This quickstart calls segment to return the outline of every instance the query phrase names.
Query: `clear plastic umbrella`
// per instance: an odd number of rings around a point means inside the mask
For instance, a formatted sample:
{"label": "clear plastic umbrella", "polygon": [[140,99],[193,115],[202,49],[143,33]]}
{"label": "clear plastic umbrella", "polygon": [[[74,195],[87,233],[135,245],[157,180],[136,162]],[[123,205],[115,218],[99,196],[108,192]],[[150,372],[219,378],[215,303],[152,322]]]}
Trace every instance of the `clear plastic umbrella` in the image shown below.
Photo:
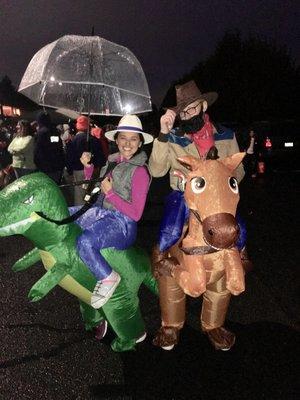
{"label": "clear plastic umbrella", "polygon": [[97,36],[86,36],[66,35],[40,49],[31,60],[20,83],[19,91],[34,101],[41,105],[62,110],[71,110],[77,113],[100,115],[114,115],[121,116],[127,113],[135,114],[152,111],[151,101],[147,82],[142,68],[139,62],[132,52],[128,49]]}

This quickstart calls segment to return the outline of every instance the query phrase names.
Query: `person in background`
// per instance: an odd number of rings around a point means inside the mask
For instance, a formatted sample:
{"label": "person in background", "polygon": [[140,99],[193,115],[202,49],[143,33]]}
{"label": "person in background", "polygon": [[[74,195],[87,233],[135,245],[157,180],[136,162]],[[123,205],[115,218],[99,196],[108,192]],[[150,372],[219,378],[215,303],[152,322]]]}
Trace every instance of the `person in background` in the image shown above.
{"label": "person in background", "polygon": [[55,127],[52,126],[50,116],[48,113],[41,111],[37,117],[38,128],[36,134],[36,139],[34,153],[34,162],[38,170],[46,174],[58,184],[61,182],[62,173],[65,165],[65,160],[62,141]]}
{"label": "person in background", "polygon": [[104,130],[100,127],[97,127],[97,126],[91,129],[91,135],[98,139],[104,156],[105,158],[106,161],[109,155],[109,143],[105,136]]}
{"label": "person in background", "polygon": [[1,189],[9,184],[13,179],[14,173],[13,174],[13,169],[11,166],[12,161],[12,157],[10,153],[8,152],[8,148],[10,140],[10,136],[6,128],[5,128],[3,120],[0,120],[0,189]]}
{"label": "person in background", "polygon": [[[109,154],[112,154],[118,151],[118,149],[116,143],[114,141],[110,141],[108,142],[109,148],[108,150]],[[116,127],[116,125],[110,124],[106,124],[102,127],[104,135],[104,137],[106,132],[114,130]]]}
{"label": "person in background", "polygon": [[[101,170],[100,177],[104,178],[99,187],[93,188],[101,192],[97,202],[80,217],[76,221],[83,230],[77,241],[77,247],[81,258],[96,278],[97,282],[91,300],[91,305],[95,308],[101,308],[108,300],[121,280],[118,273],[114,271],[101,254],[99,250],[110,247],[122,250],[132,245],[136,241],[137,222],[142,216],[150,183],[150,175],[146,165],[147,155],[142,149],[142,145],[153,142],[153,137],[143,131],[140,119],[135,115],[125,115],[120,121],[117,129],[105,133],[107,138],[116,142],[119,152],[109,156],[107,164]],[[84,152],[81,158],[83,165],[89,169],[91,156],[89,152]],[[69,210],[73,214],[78,211],[79,207],[74,207]]]}
{"label": "person in background", "polygon": [[38,124],[36,120],[34,121],[33,121],[30,123],[32,132],[33,132],[34,137],[35,136],[37,132],[38,128]]}
{"label": "person in background", "polygon": [[12,165],[14,169],[15,173],[17,179],[24,175],[34,172],[36,168],[34,161],[34,139],[30,123],[26,120],[20,120],[16,127],[17,131],[12,141],[8,147],[9,154],[12,154]]}
{"label": "person in background", "polygon": [[246,155],[244,159],[244,165],[247,176],[249,176],[252,178],[256,178],[257,174],[257,150],[256,152],[257,146],[256,135],[253,129],[251,128],[250,127],[249,132],[247,147],[246,148],[245,147]]}
{"label": "person in background", "polygon": [[[88,117],[82,115],[77,118],[76,125],[77,132],[74,138],[66,145],[66,165],[68,174],[73,177],[74,183],[82,181],[98,175],[101,167],[105,164],[105,158],[101,148],[97,139],[88,133],[89,129],[89,121]],[[85,189],[82,185],[74,185],[74,206],[81,205],[84,203]],[[80,160],[81,157],[84,152],[88,152],[91,156],[90,163],[93,168],[88,170],[86,174],[84,172],[84,167]]]}

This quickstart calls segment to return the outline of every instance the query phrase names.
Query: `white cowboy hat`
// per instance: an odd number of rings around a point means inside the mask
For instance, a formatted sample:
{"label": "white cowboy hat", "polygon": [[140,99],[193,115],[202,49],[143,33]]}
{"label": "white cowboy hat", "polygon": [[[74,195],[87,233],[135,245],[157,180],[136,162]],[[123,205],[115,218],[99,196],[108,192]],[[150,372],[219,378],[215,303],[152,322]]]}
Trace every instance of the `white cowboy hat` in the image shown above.
{"label": "white cowboy hat", "polygon": [[116,129],[106,132],[105,135],[106,138],[112,141],[114,141],[114,135],[118,132],[136,132],[142,134],[142,135],[144,139],[144,144],[147,144],[152,142],[153,140],[153,136],[147,133],[143,132],[143,130],[141,122],[139,118],[135,115],[133,115],[127,114],[122,117]]}

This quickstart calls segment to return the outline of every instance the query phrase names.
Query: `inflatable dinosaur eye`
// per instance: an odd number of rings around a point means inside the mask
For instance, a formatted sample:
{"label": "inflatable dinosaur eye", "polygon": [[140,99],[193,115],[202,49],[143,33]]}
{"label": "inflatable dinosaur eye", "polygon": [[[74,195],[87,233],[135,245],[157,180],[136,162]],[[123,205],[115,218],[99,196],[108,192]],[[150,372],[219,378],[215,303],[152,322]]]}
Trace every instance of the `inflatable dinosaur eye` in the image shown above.
{"label": "inflatable dinosaur eye", "polygon": [[31,205],[33,203],[34,197],[32,194],[28,199],[24,201],[24,204],[28,204]]}
{"label": "inflatable dinosaur eye", "polygon": [[205,190],[206,184],[205,179],[202,177],[196,177],[191,180],[191,183],[192,191],[197,194],[201,193]]}
{"label": "inflatable dinosaur eye", "polygon": [[230,188],[233,192],[233,193],[237,194],[239,192],[237,179],[233,177],[231,177],[228,179],[228,183]]}

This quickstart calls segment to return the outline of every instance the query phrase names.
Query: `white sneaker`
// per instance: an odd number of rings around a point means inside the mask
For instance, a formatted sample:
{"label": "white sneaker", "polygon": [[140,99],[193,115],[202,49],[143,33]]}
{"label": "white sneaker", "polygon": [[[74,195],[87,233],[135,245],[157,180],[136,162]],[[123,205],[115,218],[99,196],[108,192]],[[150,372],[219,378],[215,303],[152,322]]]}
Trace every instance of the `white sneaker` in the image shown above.
{"label": "white sneaker", "polygon": [[136,343],[140,343],[144,341],[147,336],[147,334],[145,331],[140,337],[136,339]]}
{"label": "white sneaker", "polygon": [[108,324],[106,320],[102,320],[99,325],[95,328],[95,339],[98,340],[102,340],[105,336],[107,332]]}
{"label": "white sneaker", "polygon": [[101,281],[98,281],[94,289],[91,299],[91,306],[96,309],[98,309],[102,307],[110,298],[114,292],[119,283],[121,279],[119,274],[117,272],[113,271],[112,270],[111,274]]}

